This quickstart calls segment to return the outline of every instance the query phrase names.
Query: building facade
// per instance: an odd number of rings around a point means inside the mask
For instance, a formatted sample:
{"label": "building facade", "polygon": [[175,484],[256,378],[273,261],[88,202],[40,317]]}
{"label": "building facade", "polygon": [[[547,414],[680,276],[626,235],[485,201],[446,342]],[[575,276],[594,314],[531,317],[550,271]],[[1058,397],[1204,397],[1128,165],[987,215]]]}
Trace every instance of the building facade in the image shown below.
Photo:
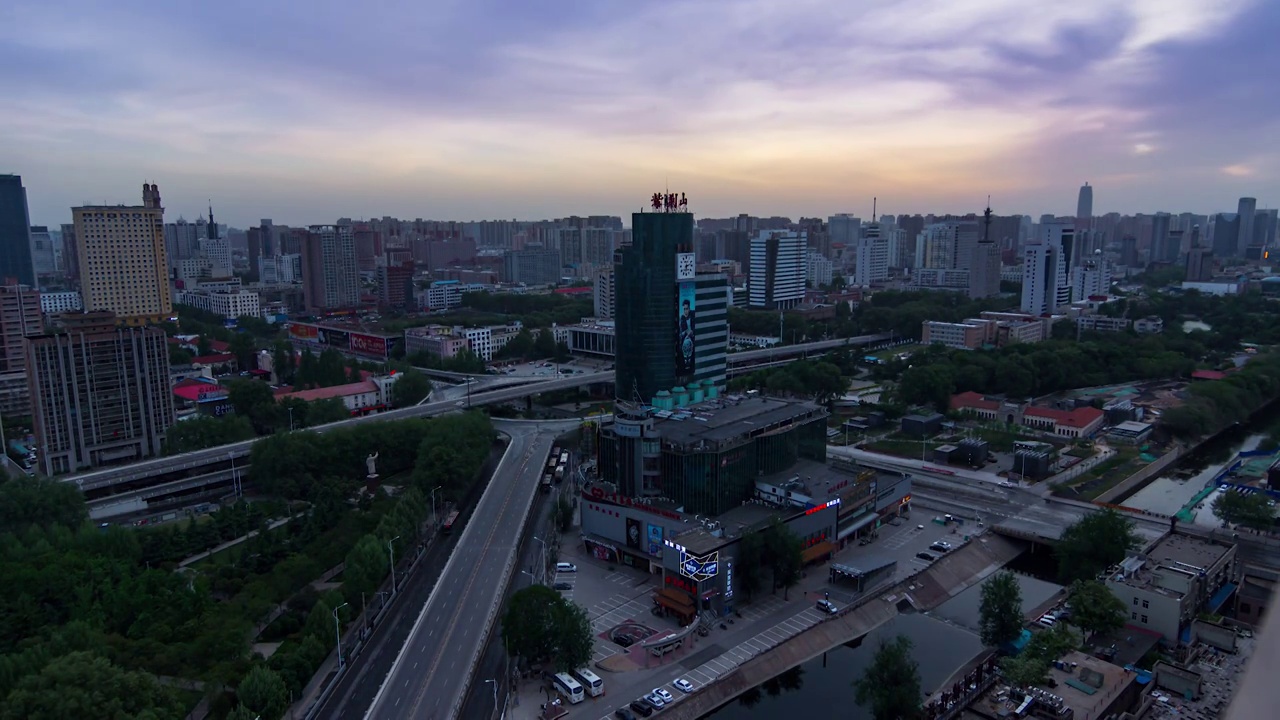
{"label": "building facade", "polygon": [[749,306],[758,309],[785,309],[794,307],[803,302],[806,285],[807,261],[807,237],[805,233],[771,231],[764,231],[751,240],[751,258],[749,274]]}
{"label": "building facade", "polygon": [[161,453],[165,432],[174,423],[174,408],[170,385],[168,342],[160,328],[116,327],[117,318],[108,312],[63,316],[63,332],[28,337],[25,345],[34,430],[40,450],[41,472],[52,476],[105,465],[137,461]]}
{"label": "building facade", "polygon": [[1059,307],[1070,303],[1070,287],[1067,274],[1071,244],[1073,239],[1073,228],[1061,223],[1047,223],[1041,225],[1036,240],[1025,247],[1022,280],[1022,295],[1020,308],[1025,314],[1042,315],[1051,313]]}
{"label": "building facade", "polygon": [[611,267],[599,270],[595,278],[593,288],[593,305],[596,318],[603,320],[610,320],[614,318],[616,305],[615,270]]}
{"label": "building facade", "polygon": [[13,277],[20,284],[30,287],[38,287],[33,261],[27,195],[20,176],[11,174],[1,174],[0,179],[0,278]]}
{"label": "building facade", "polygon": [[58,292],[40,292],[40,304],[42,312],[46,315],[57,315],[69,312],[80,312],[83,308],[80,292],[75,291],[62,291]]}
{"label": "building facade", "polygon": [[680,294],[679,280],[694,280],[696,265],[693,250],[693,217],[690,213],[670,212],[633,213],[633,243],[615,254],[615,282],[617,303],[615,313],[617,359],[615,384],[617,397],[629,402],[650,403],[657,394],[683,384],[680,377],[688,374],[684,367],[677,368],[678,350],[682,350]]}
{"label": "building facade", "polygon": [[532,286],[555,285],[560,282],[562,270],[561,254],[558,250],[538,249],[525,249],[527,250],[509,251],[503,255],[504,278],[509,282]]}
{"label": "building facade", "polygon": [[179,293],[177,301],[181,304],[218,315],[224,318],[231,319],[247,316],[256,318],[261,316],[261,304],[258,292],[245,290],[227,291],[211,291],[198,289],[192,291]]}
{"label": "building facade", "polygon": [[350,225],[312,225],[302,246],[301,258],[303,287],[306,306],[314,310],[334,310],[359,307],[360,295],[359,272],[357,263],[353,230]]}
{"label": "building facade", "polygon": [[154,324],[168,320],[173,314],[161,199],[156,185],[144,184],[142,206],[89,206],[72,208],[79,268],[80,290],[85,308],[91,312],[111,312],[120,323],[128,325]]}

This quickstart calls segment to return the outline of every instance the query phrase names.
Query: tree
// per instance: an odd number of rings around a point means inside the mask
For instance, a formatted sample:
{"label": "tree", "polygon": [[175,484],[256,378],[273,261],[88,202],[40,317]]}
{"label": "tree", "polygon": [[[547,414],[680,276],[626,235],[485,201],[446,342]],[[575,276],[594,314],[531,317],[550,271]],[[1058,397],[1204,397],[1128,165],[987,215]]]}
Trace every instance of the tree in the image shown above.
{"label": "tree", "polygon": [[289,696],[288,689],[280,676],[264,665],[255,665],[236,688],[236,695],[241,707],[253,710],[254,716],[269,720],[276,720],[282,716],[287,708]]}
{"label": "tree", "polygon": [[309,405],[306,417],[309,425],[320,425],[351,419],[351,412],[340,398],[327,398],[320,400],[312,401]]}
{"label": "tree", "polygon": [[257,351],[257,346],[252,335],[246,332],[236,332],[232,336],[229,346],[229,352],[235,355],[241,372],[257,369],[256,357]]}
{"label": "tree", "polygon": [[1016,687],[1031,687],[1040,684],[1047,672],[1049,664],[1024,653],[1020,655],[1003,658],[1000,662],[1000,669],[1009,683]]}
{"label": "tree", "polygon": [[292,383],[296,367],[295,362],[296,354],[287,341],[279,340],[272,345],[272,367],[278,384],[287,384]]}
{"label": "tree", "polygon": [[764,560],[765,548],[764,539],[759,532],[752,531],[743,534],[740,539],[735,563],[736,579],[739,590],[746,593],[749,602],[763,584],[762,569]]}
{"label": "tree", "polygon": [[389,557],[386,547],[372,534],[361,537],[346,557],[346,563],[344,574],[343,590],[347,598],[359,598],[360,594],[374,592],[387,575],[389,566]]}
{"label": "tree", "polygon": [[1233,488],[1219,494],[1212,504],[1212,509],[1215,515],[1226,523],[1236,524],[1258,530],[1272,530],[1275,522],[1275,506],[1265,493],[1259,492],[1246,494]]}
{"label": "tree", "polygon": [[982,641],[987,646],[998,647],[1017,639],[1021,634],[1023,627],[1021,589],[1016,576],[1012,572],[1004,571],[994,575],[984,582],[981,589],[980,616],[980,633]]}
{"label": "tree", "polygon": [[65,718],[91,716],[105,718],[152,720],[184,716],[185,710],[173,695],[146,673],[127,671],[113,664],[108,660],[88,652],[73,652],[53,660],[37,673],[27,675],[21,679],[7,697],[0,710],[0,718],[17,720],[31,718]]}
{"label": "tree", "polygon": [[1131,520],[1113,509],[1107,508],[1086,515],[1064,530],[1055,548],[1058,557],[1060,578],[1063,583],[1092,579],[1110,566],[1123,560],[1129,550],[1136,548],[1140,543]]}
{"label": "tree", "polygon": [[270,386],[261,381],[240,379],[230,382],[228,397],[237,415],[248,418],[259,434],[268,434],[275,428],[279,413],[274,394]]}
{"label": "tree", "polygon": [[594,640],[589,620],[584,609],[562,597],[559,593],[544,585],[535,585],[520,590],[512,595],[502,621],[502,635],[508,654],[533,662],[550,659],[559,670],[567,670],[588,665],[592,657]]}
{"label": "tree", "polygon": [[554,336],[549,329],[544,328],[539,330],[535,338],[534,349],[535,356],[539,358],[551,358],[555,355],[556,347]]}
{"label": "tree", "polygon": [[164,455],[174,455],[252,439],[255,437],[254,427],[246,416],[233,415],[221,417],[200,416],[178,422],[171,426],[166,432],[164,447]]}
{"label": "tree", "polygon": [[789,588],[798,584],[802,576],[803,562],[803,548],[799,537],[788,527],[777,521],[766,534],[766,549],[772,571],[775,590],[779,587],[784,588],[784,600],[789,597]]}
{"label": "tree", "polygon": [[880,642],[871,663],[865,670],[861,678],[855,681],[855,699],[858,705],[869,708],[874,720],[911,720],[920,716],[921,692],[921,683],[918,665],[911,657],[912,643],[905,635],[898,635],[894,639]]}
{"label": "tree", "polygon": [[1090,634],[1108,633],[1124,627],[1126,619],[1126,609],[1122,601],[1118,598],[1102,583],[1095,580],[1077,580],[1070,588],[1071,623]]}
{"label": "tree", "polygon": [[58,526],[74,529],[82,525],[87,517],[83,494],[73,483],[62,482],[40,477],[20,476],[0,484],[0,533],[17,532],[34,525],[43,528]]}
{"label": "tree", "polygon": [[556,501],[552,509],[553,517],[553,521],[557,528],[562,533],[566,533],[571,529],[574,515],[574,510],[571,498],[565,495],[561,495]]}
{"label": "tree", "polygon": [[427,397],[432,389],[432,385],[424,373],[408,368],[392,371],[396,373],[397,378],[391,390],[391,398],[393,407],[400,408],[416,405]]}

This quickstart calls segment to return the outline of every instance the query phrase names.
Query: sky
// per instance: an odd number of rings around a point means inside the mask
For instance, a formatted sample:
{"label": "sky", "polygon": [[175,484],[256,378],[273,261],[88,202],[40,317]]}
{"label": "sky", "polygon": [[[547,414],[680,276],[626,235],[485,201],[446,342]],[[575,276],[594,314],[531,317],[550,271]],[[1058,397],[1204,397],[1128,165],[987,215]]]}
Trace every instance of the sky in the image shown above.
{"label": "sky", "polygon": [[1280,96],[1272,81],[1280,63],[1280,3],[1273,0],[636,0],[294,0],[164,0],[10,0],[0,5],[0,171],[23,175],[34,225],[70,222],[70,205],[139,202],[143,181],[159,183],[168,219],[197,217],[211,199],[218,219],[243,228],[265,217],[293,226],[383,215],[464,220],[606,214],[629,217],[657,190],[684,192],[698,216],[871,214],[873,196],[881,213],[980,212],[989,194],[996,213],[1074,214],[1078,187],[1087,180],[1095,187],[1095,212],[1234,211],[1237,196],[1256,196],[1259,208],[1280,205]]}

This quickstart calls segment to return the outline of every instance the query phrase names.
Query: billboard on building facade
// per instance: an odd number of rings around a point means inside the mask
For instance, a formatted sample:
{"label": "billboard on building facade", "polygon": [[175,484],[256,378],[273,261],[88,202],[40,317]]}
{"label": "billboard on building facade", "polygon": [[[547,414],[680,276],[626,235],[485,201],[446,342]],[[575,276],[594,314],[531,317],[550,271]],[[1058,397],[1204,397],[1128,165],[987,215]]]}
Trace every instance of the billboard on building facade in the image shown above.
{"label": "billboard on building facade", "polygon": [[373,356],[382,359],[387,357],[388,349],[386,339],[387,338],[357,333],[350,333],[350,350],[357,353]]}
{"label": "billboard on building facade", "polygon": [[618,562],[619,556],[617,549],[612,546],[602,542],[588,538],[584,540],[585,545],[595,559],[607,562]]}
{"label": "billboard on building facade", "polygon": [[648,526],[648,554],[661,558],[663,544],[664,530],[662,526],[650,524]]}
{"label": "billboard on building facade", "polygon": [[289,326],[289,332],[291,339],[314,343],[318,342],[318,328],[313,325],[294,323]]}
{"label": "billboard on building facade", "polygon": [[628,546],[637,550],[641,550],[643,541],[642,530],[642,523],[637,519],[628,517],[626,520],[626,542]]}
{"label": "billboard on building facade", "polygon": [[329,347],[340,350],[350,350],[350,333],[346,331],[330,329],[331,328],[320,328],[317,332],[317,336],[320,344]]}
{"label": "billboard on building facade", "polygon": [[696,292],[694,283],[690,282],[680,283],[677,302],[676,365],[676,375],[681,376],[693,375],[695,362],[695,332]]}

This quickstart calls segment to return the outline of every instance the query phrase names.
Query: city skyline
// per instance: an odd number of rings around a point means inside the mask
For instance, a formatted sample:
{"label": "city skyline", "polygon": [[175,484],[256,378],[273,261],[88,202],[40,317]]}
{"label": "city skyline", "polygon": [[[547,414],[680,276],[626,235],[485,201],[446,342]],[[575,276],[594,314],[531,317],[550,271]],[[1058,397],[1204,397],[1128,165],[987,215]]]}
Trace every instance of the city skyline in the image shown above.
{"label": "city skyline", "polygon": [[873,195],[884,213],[980,212],[989,193],[1003,213],[1071,215],[1080,183],[1096,186],[1094,213],[1233,212],[1238,196],[1258,197],[1258,208],[1279,204],[1276,107],[1261,69],[1280,65],[1280,50],[1269,39],[1280,27],[1280,5],[1254,0],[1217,3],[1089,2],[1035,6],[1006,0],[840,4],[831,2],[594,4],[587,8],[506,0],[436,3],[431,8],[172,6],[123,0],[107,9],[75,0],[46,4],[18,0],[0,24],[0,56],[8,111],[0,121],[0,155],[27,186],[32,224],[58,225],[76,204],[131,202],[140,181],[160,183],[169,220],[201,211],[211,196],[228,224],[245,228],[265,216],[296,226],[371,215],[467,220],[506,218],[537,219],[592,213],[627,216],[664,184],[688,193],[697,216],[826,216],[844,211],[868,218]]}

